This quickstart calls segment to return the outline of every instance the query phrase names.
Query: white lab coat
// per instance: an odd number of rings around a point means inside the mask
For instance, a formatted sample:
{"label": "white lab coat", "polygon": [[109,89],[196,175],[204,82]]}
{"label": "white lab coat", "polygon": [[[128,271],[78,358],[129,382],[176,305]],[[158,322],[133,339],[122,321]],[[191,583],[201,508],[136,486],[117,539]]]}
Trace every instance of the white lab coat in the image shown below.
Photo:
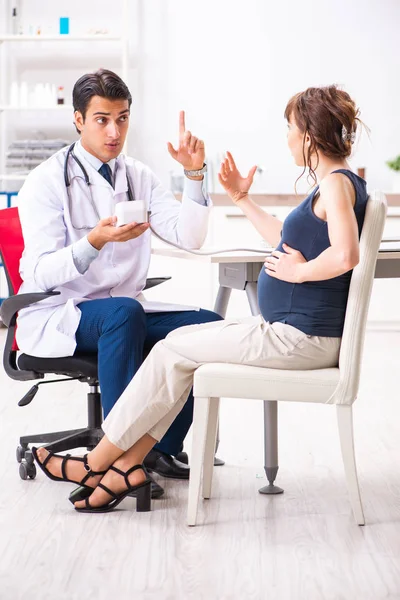
{"label": "white lab coat", "polygon": [[[79,167],[73,159],[69,158],[68,171],[71,182],[69,203],[63,173],[66,149],[62,149],[31,172],[19,193],[18,204],[25,245],[25,249],[20,264],[20,271],[23,283],[18,293],[56,290],[61,293],[20,311],[18,319],[17,342],[21,351],[39,357],[57,357],[73,355],[76,347],[75,334],[79,324],[81,314],[77,304],[85,300],[124,296],[139,299],[148,313],[155,309],[150,302],[145,301],[142,291],[145,285],[151,254],[151,235],[150,231],[128,242],[106,244],[84,275],[80,274],[73,261],[71,245],[89,233],[90,229],[78,230],[82,226],[93,228],[98,222],[90,200],[90,194]],[[74,151],[88,172],[94,202],[102,219],[114,215],[116,203],[127,200],[126,168],[137,199],[145,200],[151,213],[151,225],[165,238],[190,248],[200,248],[206,237],[210,207],[195,202],[184,192],[181,204],[169,191],[165,190],[151,170],[139,161],[122,155],[118,157],[114,191],[98,172],[85,159],[76,146]],[[179,305],[167,305],[162,310],[183,310]]]}

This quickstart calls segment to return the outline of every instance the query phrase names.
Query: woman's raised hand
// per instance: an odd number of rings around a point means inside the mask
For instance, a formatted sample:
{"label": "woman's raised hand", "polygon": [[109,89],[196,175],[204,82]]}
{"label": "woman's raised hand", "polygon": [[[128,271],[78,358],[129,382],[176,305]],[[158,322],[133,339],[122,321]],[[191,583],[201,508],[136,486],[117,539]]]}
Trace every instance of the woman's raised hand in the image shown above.
{"label": "woman's raised hand", "polygon": [[218,176],[219,181],[229,196],[235,204],[247,196],[249,190],[253,182],[254,175],[258,166],[253,166],[246,177],[242,177],[236,166],[233,158],[229,151],[227,153],[227,158],[221,163],[221,167]]}

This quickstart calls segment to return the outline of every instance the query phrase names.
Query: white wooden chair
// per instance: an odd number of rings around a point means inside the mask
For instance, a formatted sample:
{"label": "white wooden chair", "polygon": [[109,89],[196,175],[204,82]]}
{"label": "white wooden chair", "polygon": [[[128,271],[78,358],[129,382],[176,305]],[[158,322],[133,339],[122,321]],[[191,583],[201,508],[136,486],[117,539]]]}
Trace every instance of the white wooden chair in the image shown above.
{"label": "white wooden chair", "polygon": [[365,524],[358,482],[354,450],[352,408],[358,392],[367,316],[378,251],[383,232],[387,208],[386,198],[381,192],[373,192],[369,198],[360,243],[360,261],[352,273],[338,368],[303,371],[281,370],[223,363],[208,363],[197,369],[194,379],[194,417],[187,521],[190,526],[196,525],[201,478],[203,473],[202,497],[208,499],[211,495],[214,455],[220,397],[251,399],[271,401],[313,402],[336,405],[338,427],[345,472],[352,509],[357,525]]}

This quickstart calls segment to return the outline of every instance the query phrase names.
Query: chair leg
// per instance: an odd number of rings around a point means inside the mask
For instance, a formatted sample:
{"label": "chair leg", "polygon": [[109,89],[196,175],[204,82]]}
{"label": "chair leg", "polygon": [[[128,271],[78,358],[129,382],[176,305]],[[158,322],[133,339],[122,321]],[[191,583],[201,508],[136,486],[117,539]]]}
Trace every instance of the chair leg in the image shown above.
{"label": "chair leg", "polygon": [[104,434],[101,428],[95,429],[85,429],[79,432],[75,432],[68,436],[56,440],[50,443],[46,444],[46,449],[56,453],[76,448],[95,447],[100,441]]}
{"label": "chair leg", "polygon": [[76,434],[80,434],[86,430],[85,428],[81,428],[81,429],[62,431],[46,433],[32,435],[20,436],[20,445],[27,448],[29,444],[38,444],[42,445],[51,443],[64,438],[68,436]]}
{"label": "chair leg", "polygon": [[204,454],[203,473],[203,480],[202,495],[204,499],[209,499],[211,496],[211,492],[213,472],[214,462],[214,450],[216,446],[216,442],[218,426],[219,398],[210,398],[209,411]]}
{"label": "chair leg", "polygon": [[259,493],[263,494],[272,495],[283,493],[283,489],[274,485],[274,482],[279,468],[278,463],[278,405],[277,401],[263,401],[264,409],[264,468],[269,484],[259,489]]}
{"label": "chair leg", "polygon": [[358,525],[364,525],[365,522],[358,481],[356,464],[354,451],[353,418],[352,406],[346,405],[337,405],[337,419],[342,455],[350,500],[355,520]]}
{"label": "chair leg", "polygon": [[190,464],[187,522],[190,527],[196,525],[202,469],[204,456],[204,451],[207,434],[210,399],[201,397],[194,399],[193,433],[192,436],[192,450]]}

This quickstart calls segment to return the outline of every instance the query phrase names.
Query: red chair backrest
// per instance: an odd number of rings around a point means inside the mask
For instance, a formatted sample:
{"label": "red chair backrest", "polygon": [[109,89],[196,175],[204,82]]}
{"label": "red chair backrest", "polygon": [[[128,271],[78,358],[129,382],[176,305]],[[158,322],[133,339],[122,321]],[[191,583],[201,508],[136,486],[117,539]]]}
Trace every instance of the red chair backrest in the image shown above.
{"label": "red chair backrest", "polygon": [[5,270],[9,287],[9,294],[12,295],[17,293],[22,283],[22,280],[19,273],[19,264],[24,248],[24,243],[18,211],[17,207],[0,210],[0,252]]}
{"label": "red chair backrest", "polygon": [[[14,207],[0,210],[0,253],[5,270],[9,289],[9,294],[13,295],[17,293],[22,283],[22,280],[19,273],[19,264],[24,248],[24,243],[18,211],[18,208]],[[14,338],[12,350],[19,350]]]}

